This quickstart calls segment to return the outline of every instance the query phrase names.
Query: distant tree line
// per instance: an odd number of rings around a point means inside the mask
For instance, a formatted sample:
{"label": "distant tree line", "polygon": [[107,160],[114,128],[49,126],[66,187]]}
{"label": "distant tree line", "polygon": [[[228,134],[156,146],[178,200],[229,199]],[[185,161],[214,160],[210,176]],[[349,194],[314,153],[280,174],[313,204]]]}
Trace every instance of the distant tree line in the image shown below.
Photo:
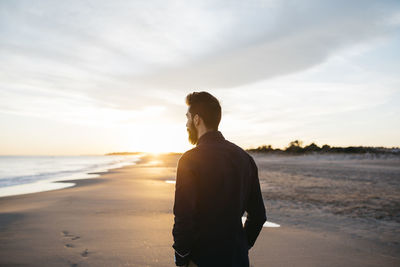
{"label": "distant tree line", "polygon": [[119,155],[123,156],[132,155],[142,154],[144,152],[111,152],[113,153],[108,153],[104,155],[110,156],[114,156],[118,155],[119,157]]}
{"label": "distant tree line", "polygon": [[247,149],[247,151],[252,152],[277,153],[301,154],[310,153],[347,153],[362,154],[366,153],[383,154],[393,154],[400,155],[400,148],[370,147],[359,146],[339,147],[332,147],[326,144],[320,147],[314,143],[308,145],[303,147],[303,142],[299,140],[296,140],[289,143],[288,147],[284,149],[274,148],[270,145],[263,145],[256,148],[251,149]]}

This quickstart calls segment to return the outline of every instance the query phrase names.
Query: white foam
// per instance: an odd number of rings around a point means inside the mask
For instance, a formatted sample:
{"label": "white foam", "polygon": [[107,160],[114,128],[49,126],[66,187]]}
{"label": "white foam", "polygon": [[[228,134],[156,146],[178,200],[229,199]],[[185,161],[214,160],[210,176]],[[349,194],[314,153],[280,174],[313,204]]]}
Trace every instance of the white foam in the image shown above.
{"label": "white foam", "polygon": [[272,222],[268,222],[268,221],[264,223],[263,227],[280,227],[280,225]]}
{"label": "white foam", "polygon": [[[272,222],[266,221],[263,226],[264,227],[274,227],[272,228],[280,227],[280,225]],[[242,218],[242,224],[244,224],[246,220],[246,218],[244,215]]]}
{"label": "white foam", "polygon": [[165,180],[166,183],[174,184],[177,182],[174,180]]}
{"label": "white foam", "polygon": [[1,197],[26,194],[31,193],[41,192],[60,189],[71,187],[75,185],[75,183],[62,183],[43,181],[39,181],[32,183],[28,184],[16,185],[3,188],[0,188],[0,197]]}
{"label": "white foam", "polygon": [[[6,156],[0,157],[0,167],[9,163],[12,165],[7,172],[0,172],[0,187],[0,197],[27,194],[62,189],[77,185],[72,182],[59,182],[59,181],[87,179],[100,177],[97,173],[109,171],[108,170],[134,164],[141,158],[136,156],[73,156],[69,157],[57,156],[34,156],[30,157],[26,156]],[[23,163],[31,167],[16,171],[20,174],[20,177],[9,177],[8,173],[20,166]],[[25,180],[26,183],[20,184],[16,184],[21,180]],[[9,179],[9,184],[6,183]],[[79,162],[81,159],[82,163]]]}

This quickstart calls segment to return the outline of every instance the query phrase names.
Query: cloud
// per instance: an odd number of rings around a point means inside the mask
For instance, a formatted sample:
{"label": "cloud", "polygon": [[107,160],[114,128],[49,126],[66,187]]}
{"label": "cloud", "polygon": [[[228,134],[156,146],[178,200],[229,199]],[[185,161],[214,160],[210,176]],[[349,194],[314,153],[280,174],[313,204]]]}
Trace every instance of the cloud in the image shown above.
{"label": "cloud", "polygon": [[[400,1],[318,1],[314,0],[296,1],[273,0],[267,1],[81,1],[56,2],[49,0],[35,1],[15,1],[0,2],[0,112],[11,121],[17,117],[50,119],[56,121],[98,127],[115,126],[116,132],[134,125],[131,132],[141,131],[145,137],[147,126],[168,125],[184,131],[185,95],[193,90],[208,90],[222,100],[224,114],[222,124],[234,140],[245,146],[262,143],[269,139],[286,144],[290,134],[312,134],[313,127],[327,118],[342,114],[365,110],[387,103],[399,86],[397,75],[398,63],[392,52],[398,50]],[[380,54],[384,46],[375,45],[383,40],[390,43],[384,57]],[[364,63],[356,64],[360,54],[366,56]],[[367,123],[369,113],[359,119]],[[330,134],[321,127],[320,136]],[[375,66],[374,72],[365,67]]]}
{"label": "cloud", "polygon": [[[388,23],[387,18],[397,14],[394,8],[368,1],[345,3],[338,1],[333,2],[313,1],[302,1],[300,6],[284,1],[282,5],[272,10],[259,9],[237,16],[229,31],[235,32],[235,36],[229,36],[226,40],[229,45],[224,49],[198,59],[189,60],[181,66],[163,69],[155,73],[131,77],[131,81],[148,88],[160,86],[185,89],[189,87],[200,88],[229,88],[291,73],[300,72],[322,63],[331,56],[349,47],[365,42],[370,42],[388,35],[399,28],[392,23]],[[247,30],[253,31],[252,38],[246,43],[241,42],[242,35],[249,36],[245,34]],[[275,19],[268,24],[259,18],[267,17],[271,14]],[[237,9],[231,12],[241,13]],[[257,28],[255,31],[250,25]],[[240,25],[244,21],[245,26]]]}
{"label": "cloud", "polygon": [[[30,74],[43,73],[96,83],[106,78],[115,84],[115,89],[123,91],[165,88],[227,88],[304,70],[321,63],[340,49],[362,42],[366,42],[387,34],[397,27],[396,23],[388,22],[388,17],[395,17],[399,6],[395,1],[293,1],[252,1],[244,3],[240,1],[154,1],[138,2],[116,1],[97,1],[58,3],[51,1],[10,1],[1,3],[0,15],[0,58],[12,67],[8,72]],[[82,86],[70,88],[70,90],[91,90]]]}
{"label": "cloud", "polygon": [[3,91],[16,86],[76,93],[90,97],[109,107],[128,110],[143,109],[150,103],[154,105],[170,105],[175,115],[178,110],[174,96],[181,103],[185,93],[192,90],[231,89],[287,74],[302,72],[324,62],[344,49],[362,43],[366,43],[389,34],[398,27],[399,4],[394,1],[278,1],[193,1],[154,1],[138,2],[116,1],[74,1],[66,3],[57,3],[53,1],[7,1],[0,4],[0,81]]}

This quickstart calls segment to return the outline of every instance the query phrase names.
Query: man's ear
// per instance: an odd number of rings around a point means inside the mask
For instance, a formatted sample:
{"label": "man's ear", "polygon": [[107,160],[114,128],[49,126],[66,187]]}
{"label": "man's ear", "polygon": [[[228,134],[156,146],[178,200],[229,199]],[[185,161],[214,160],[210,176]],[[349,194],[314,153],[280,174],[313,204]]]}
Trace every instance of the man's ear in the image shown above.
{"label": "man's ear", "polygon": [[198,114],[195,114],[194,118],[193,119],[195,125],[198,125],[200,122],[200,118]]}

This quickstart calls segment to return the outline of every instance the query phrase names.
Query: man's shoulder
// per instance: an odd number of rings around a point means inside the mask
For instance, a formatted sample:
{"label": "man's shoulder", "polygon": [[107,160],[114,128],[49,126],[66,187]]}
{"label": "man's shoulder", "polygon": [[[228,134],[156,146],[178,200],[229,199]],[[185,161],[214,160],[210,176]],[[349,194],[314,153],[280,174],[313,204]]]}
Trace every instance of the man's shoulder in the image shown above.
{"label": "man's shoulder", "polygon": [[[194,160],[197,158],[202,158],[201,156],[202,154],[207,155],[209,153],[214,151],[211,146],[197,146],[183,153],[179,160],[180,161],[185,161],[185,162]],[[254,162],[254,160],[252,156],[245,150],[239,146],[232,142],[224,139],[223,146],[226,148],[232,153],[240,154],[242,158],[248,158],[249,160]],[[220,147],[216,149],[221,149],[221,147]]]}
{"label": "man's shoulder", "polygon": [[178,161],[178,163],[181,162],[187,161],[191,159],[194,155],[195,157],[196,151],[196,147],[193,148],[184,152],[181,156]]}
{"label": "man's shoulder", "polygon": [[181,155],[180,159],[185,158],[189,158],[196,153],[196,147],[195,147],[191,149],[186,151]]}
{"label": "man's shoulder", "polygon": [[227,140],[226,141],[227,143],[237,151],[237,153],[239,153],[245,157],[250,158],[248,159],[253,160],[252,156],[245,150],[239,146],[234,143]]}

